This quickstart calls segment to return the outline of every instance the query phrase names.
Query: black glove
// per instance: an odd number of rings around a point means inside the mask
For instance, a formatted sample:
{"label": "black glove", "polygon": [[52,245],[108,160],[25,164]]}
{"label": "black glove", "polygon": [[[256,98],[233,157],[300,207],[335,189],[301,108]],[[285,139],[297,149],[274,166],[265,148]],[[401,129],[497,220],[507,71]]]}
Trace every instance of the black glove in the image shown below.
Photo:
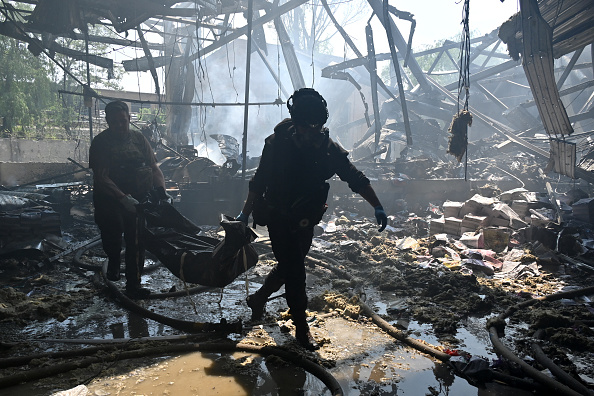
{"label": "black glove", "polygon": [[241,211],[238,216],[237,216],[235,220],[243,222],[246,226],[248,224],[248,220],[249,216],[245,214]]}
{"label": "black glove", "polygon": [[379,205],[374,208],[375,210],[375,216],[378,223],[380,225],[379,232],[383,231],[386,228],[387,224],[387,216],[382,206],[380,205]]}

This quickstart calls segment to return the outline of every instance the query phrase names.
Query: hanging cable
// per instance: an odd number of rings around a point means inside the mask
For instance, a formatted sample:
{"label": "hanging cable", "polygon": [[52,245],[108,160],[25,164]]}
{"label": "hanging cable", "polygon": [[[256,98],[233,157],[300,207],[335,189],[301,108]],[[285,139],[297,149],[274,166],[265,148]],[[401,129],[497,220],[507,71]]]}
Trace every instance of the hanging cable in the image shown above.
{"label": "hanging cable", "polygon": [[311,85],[313,88],[315,81],[315,73],[314,56],[314,52],[316,41],[316,33],[315,26],[316,28],[315,11],[316,3],[312,1],[312,18],[311,39],[311,57],[312,77],[312,81]]}
{"label": "hanging cable", "polygon": [[458,106],[457,110],[460,111],[460,101],[461,95],[464,95],[464,104],[463,109],[468,111],[469,101],[470,75],[470,49],[469,16],[469,0],[465,0],[463,8],[463,20],[462,18],[463,29],[460,52],[460,63],[458,87]]}
{"label": "hanging cable", "polygon": [[[472,116],[469,111],[470,66],[470,51],[469,12],[469,0],[464,0],[462,18],[463,30],[461,42],[457,105],[457,112],[452,121],[448,131],[450,133],[449,142],[447,153],[454,155],[459,162],[465,157],[464,172],[464,180],[467,181],[468,154],[467,150],[468,146],[468,128],[472,123]],[[464,102],[463,109],[460,110],[461,96],[464,96]]]}

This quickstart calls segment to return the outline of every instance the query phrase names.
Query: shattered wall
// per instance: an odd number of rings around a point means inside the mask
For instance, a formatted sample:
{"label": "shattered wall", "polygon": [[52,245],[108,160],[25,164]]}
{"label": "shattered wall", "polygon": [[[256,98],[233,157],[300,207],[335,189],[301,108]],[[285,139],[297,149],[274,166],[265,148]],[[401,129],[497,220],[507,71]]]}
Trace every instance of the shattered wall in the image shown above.
{"label": "shattered wall", "polygon": [[39,141],[24,139],[20,139],[4,138],[0,140],[0,162],[13,162],[17,163],[30,162],[63,163],[68,163],[68,156],[81,163],[88,163],[88,141],[82,141],[50,140],[44,139],[41,145]]}

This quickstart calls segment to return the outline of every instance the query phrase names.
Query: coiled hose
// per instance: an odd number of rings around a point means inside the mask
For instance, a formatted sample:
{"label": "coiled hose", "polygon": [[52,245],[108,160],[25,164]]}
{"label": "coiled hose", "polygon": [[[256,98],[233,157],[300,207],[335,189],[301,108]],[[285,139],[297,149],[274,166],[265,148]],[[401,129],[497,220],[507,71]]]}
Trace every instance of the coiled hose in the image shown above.
{"label": "coiled hose", "polygon": [[[487,326],[492,344],[496,351],[505,358],[519,365],[525,373],[537,381],[541,383],[547,388],[560,394],[570,396],[575,396],[584,394],[569,387],[554,379],[547,376],[528,364],[517,356],[500,341],[499,334],[503,334],[506,323],[505,319],[510,316],[518,310],[542,301],[553,301],[565,298],[572,298],[594,292],[594,286],[584,288],[565,292],[557,293],[524,301],[516,305],[511,307],[499,316],[491,319],[487,322]],[[592,394],[589,390],[587,394]]]}
{"label": "coiled hose", "polygon": [[[107,267],[107,261],[101,266],[88,266],[80,260],[83,252],[98,245],[101,241],[96,241],[76,251],[74,262],[80,267],[91,270],[100,271],[103,279],[109,288],[115,295],[117,300],[126,308],[141,315],[180,330],[189,332],[216,331],[241,333],[243,329],[240,321],[235,324],[228,324],[223,319],[220,324],[190,322],[169,318],[146,309],[140,306],[123,294],[115,284],[107,279],[106,275]],[[275,347],[260,347],[243,344],[235,344],[238,348],[231,350],[259,353],[265,355],[272,354],[297,364],[317,377],[327,386],[333,395],[343,395],[342,389],[334,377],[322,367],[311,361],[291,352]],[[158,294],[151,298],[164,298],[184,295],[190,292],[197,293],[213,289],[209,287],[201,286],[184,291]],[[203,344],[215,351],[225,351],[230,348],[228,344]],[[67,363],[62,370],[67,371],[83,366]],[[55,375],[54,371],[58,368],[46,368],[50,375]],[[17,378],[15,384],[24,381]],[[0,387],[4,386],[2,379],[0,379]],[[91,361],[97,358],[90,358],[85,360]],[[24,379],[29,382],[32,379]],[[182,350],[188,351],[187,347]],[[120,355],[120,359],[125,358]],[[89,365],[94,363],[90,361]]]}
{"label": "coiled hose", "polygon": [[[571,377],[572,381],[567,382],[577,389],[582,393],[577,393],[572,389],[551,378],[546,376],[524,362],[504,347],[498,338],[494,339],[490,331],[491,339],[496,350],[503,351],[502,355],[510,360],[520,364],[523,368],[531,373],[531,377],[540,382],[532,385],[532,388],[538,388],[538,384],[543,384],[545,387],[554,389],[564,395],[591,395],[591,392],[583,393],[587,388]],[[372,319],[375,324],[393,337],[418,350],[445,362],[449,361],[451,356],[441,351],[435,347],[410,337],[384,320],[371,309],[368,305],[359,300],[359,304],[363,313]],[[310,251],[309,255],[314,258],[315,264],[327,269],[348,280],[352,280],[352,277],[346,272],[339,269],[340,264],[336,261],[324,255]],[[500,380],[510,384],[515,383],[523,388],[531,387],[529,383],[515,377],[502,374],[489,369],[488,378]],[[594,291],[594,286],[583,290],[560,293],[558,295],[548,296],[550,300],[564,298],[570,298]],[[518,309],[544,299],[544,298],[528,302],[524,302],[515,307],[510,308],[504,315],[504,318],[510,315]],[[320,260],[326,260],[333,265],[329,265]],[[559,367],[558,370],[562,371]]]}

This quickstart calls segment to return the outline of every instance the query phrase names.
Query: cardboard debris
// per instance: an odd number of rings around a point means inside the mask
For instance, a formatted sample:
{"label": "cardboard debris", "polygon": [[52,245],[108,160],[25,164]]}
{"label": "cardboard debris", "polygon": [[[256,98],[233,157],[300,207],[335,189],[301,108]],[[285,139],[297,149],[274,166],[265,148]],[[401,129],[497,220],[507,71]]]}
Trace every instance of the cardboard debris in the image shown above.
{"label": "cardboard debris", "polygon": [[484,247],[487,249],[491,249],[497,252],[501,252],[507,248],[510,240],[510,234],[509,230],[502,228],[494,228],[490,227],[483,230],[484,242]]}
{"label": "cardboard debris", "polygon": [[517,216],[524,217],[524,218],[528,215],[529,207],[528,202],[525,200],[513,200],[511,204],[511,209],[519,215]]}
{"label": "cardboard debris", "polygon": [[462,219],[460,219],[453,217],[445,217],[444,233],[449,234],[457,236],[461,235],[461,229]]}
{"label": "cardboard debris", "polygon": [[[516,229],[522,228],[527,226],[528,224],[522,220],[514,210],[506,204],[501,202],[497,202],[490,207],[484,209],[489,212],[490,220],[490,225],[501,226],[507,226]],[[506,221],[499,221],[500,218]]]}
{"label": "cardboard debris", "polygon": [[515,189],[509,190],[502,193],[498,196],[498,199],[503,202],[511,202],[514,200],[525,200],[524,198],[524,194],[529,192],[524,188],[517,188]]}
{"label": "cardboard debris", "polygon": [[465,203],[459,202],[451,201],[447,201],[443,203],[443,213],[444,217],[459,217],[460,211],[464,204]]}
{"label": "cardboard debris", "polygon": [[475,232],[464,232],[460,238],[460,241],[466,245],[473,248],[482,249],[484,246],[484,240],[483,233],[481,232],[473,233]]}
{"label": "cardboard debris", "polygon": [[530,215],[530,221],[533,226],[545,226],[550,223],[555,221],[555,213],[553,209],[548,209],[543,208],[539,209],[529,209]]}
{"label": "cardboard debris", "polygon": [[468,232],[475,231],[487,225],[487,216],[475,216],[470,214],[463,217],[461,225],[461,230],[462,234]]}
{"label": "cardboard debris", "polygon": [[476,270],[481,271],[487,275],[492,275],[496,272],[495,271],[492,265],[482,260],[476,259],[466,259],[462,260],[462,265],[470,268],[474,271]]}
{"label": "cardboard debris", "polygon": [[432,237],[433,236],[437,234],[441,234],[445,232],[445,219],[443,216],[437,219],[431,219],[429,225],[429,233]]}
{"label": "cardboard debris", "polygon": [[485,213],[486,208],[490,207],[496,202],[494,198],[490,198],[484,197],[476,193],[473,197],[466,201],[460,211],[460,216],[465,216],[463,215],[470,214],[479,215]]}

